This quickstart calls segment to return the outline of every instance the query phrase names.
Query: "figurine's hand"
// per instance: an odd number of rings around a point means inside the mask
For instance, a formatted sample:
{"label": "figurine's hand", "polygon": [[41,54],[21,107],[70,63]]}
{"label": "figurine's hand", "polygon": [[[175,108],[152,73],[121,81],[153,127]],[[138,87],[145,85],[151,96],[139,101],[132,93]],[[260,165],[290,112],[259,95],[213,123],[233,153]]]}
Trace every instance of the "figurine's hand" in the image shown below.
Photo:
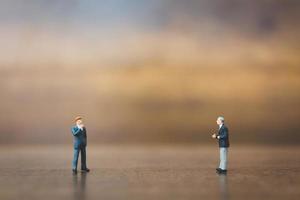
{"label": "figurine's hand", "polygon": [[212,138],[216,138],[217,137],[215,133],[214,135],[213,133]]}
{"label": "figurine's hand", "polygon": [[83,124],[78,124],[78,126],[81,130],[84,126]]}

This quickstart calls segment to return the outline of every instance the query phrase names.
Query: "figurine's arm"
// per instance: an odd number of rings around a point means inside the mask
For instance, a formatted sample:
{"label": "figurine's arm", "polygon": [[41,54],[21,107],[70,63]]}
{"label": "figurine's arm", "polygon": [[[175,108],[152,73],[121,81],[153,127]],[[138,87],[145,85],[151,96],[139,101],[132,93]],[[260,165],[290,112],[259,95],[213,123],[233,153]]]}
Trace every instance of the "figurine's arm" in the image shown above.
{"label": "figurine's arm", "polygon": [[84,126],[85,132],[84,136],[85,138],[86,140],[87,138],[87,131],[85,127]]}
{"label": "figurine's arm", "polygon": [[85,128],[85,132],[84,136],[85,138],[86,144],[87,146],[87,131],[85,127],[84,130]]}
{"label": "figurine's arm", "polygon": [[220,132],[222,133],[218,135],[217,138],[218,139],[224,139],[228,137],[228,129],[225,127],[223,131]]}
{"label": "figurine's arm", "polygon": [[75,137],[80,131],[81,130],[77,127],[73,127],[72,129],[72,133]]}

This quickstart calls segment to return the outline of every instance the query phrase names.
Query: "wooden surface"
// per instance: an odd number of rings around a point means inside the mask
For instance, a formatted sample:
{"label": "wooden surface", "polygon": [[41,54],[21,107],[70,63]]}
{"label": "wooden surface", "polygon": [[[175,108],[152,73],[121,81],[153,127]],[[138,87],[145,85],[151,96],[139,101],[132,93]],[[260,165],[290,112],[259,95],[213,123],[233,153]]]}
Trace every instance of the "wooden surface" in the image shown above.
{"label": "wooden surface", "polygon": [[0,199],[7,200],[31,199],[29,200],[41,199],[45,200],[52,199],[139,199],[226,199],[299,199],[300,193],[300,149],[296,147],[277,147],[245,146],[231,147],[229,153],[229,171],[227,176],[220,176],[215,173],[215,168],[218,163],[218,148],[214,146],[107,146],[100,145],[88,147],[88,164],[91,172],[87,174],[79,173],[75,177],[71,172],[72,146],[52,146],[0,146]]}

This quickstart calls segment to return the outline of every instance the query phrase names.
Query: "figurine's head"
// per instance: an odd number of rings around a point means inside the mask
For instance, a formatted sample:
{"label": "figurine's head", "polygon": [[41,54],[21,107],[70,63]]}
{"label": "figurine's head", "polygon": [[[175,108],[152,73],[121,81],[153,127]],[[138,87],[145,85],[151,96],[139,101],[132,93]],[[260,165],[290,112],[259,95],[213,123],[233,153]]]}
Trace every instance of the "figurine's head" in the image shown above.
{"label": "figurine's head", "polygon": [[78,126],[79,125],[83,123],[82,119],[83,118],[79,116],[75,118],[75,122]]}
{"label": "figurine's head", "polygon": [[216,121],[217,124],[219,125],[223,124],[225,120],[224,121],[224,117],[220,116],[219,116]]}

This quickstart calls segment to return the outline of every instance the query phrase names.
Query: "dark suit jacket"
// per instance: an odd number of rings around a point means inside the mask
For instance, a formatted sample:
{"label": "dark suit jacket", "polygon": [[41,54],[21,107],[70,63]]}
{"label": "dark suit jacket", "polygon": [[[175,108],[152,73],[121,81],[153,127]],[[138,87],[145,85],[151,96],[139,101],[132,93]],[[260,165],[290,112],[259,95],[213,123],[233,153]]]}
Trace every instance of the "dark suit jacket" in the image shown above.
{"label": "dark suit jacket", "polygon": [[74,137],[74,147],[75,149],[79,148],[84,147],[87,145],[87,138],[86,129],[84,126],[83,130],[79,129],[77,126],[73,126],[75,127],[72,127],[71,131]]}
{"label": "dark suit jacket", "polygon": [[217,136],[219,136],[219,147],[227,147],[227,149],[230,145],[229,140],[229,133],[228,129],[225,125],[224,123],[221,128],[220,128]]}

